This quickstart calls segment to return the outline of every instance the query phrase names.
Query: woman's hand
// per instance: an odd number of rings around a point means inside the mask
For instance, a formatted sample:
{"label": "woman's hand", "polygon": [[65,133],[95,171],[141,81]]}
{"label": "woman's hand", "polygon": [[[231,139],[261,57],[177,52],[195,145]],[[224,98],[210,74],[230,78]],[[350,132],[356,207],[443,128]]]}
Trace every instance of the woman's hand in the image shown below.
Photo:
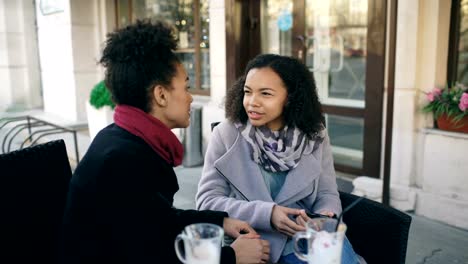
{"label": "woman's hand", "polygon": [[299,225],[289,218],[288,215],[300,216],[303,210],[290,208],[277,205],[275,205],[272,210],[271,221],[272,226],[282,233],[283,233],[289,236],[293,236],[296,232],[301,231],[306,231],[305,226]]}
{"label": "woman's hand", "polygon": [[240,235],[231,245],[235,252],[236,258],[236,263],[238,264],[261,263],[265,263],[269,260],[270,246],[268,241],[260,239],[259,240],[260,236],[256,234],[250,234],[246,235]]}
{"label": "woman's hand", "polygon": [[331,211],[326,210],[322,210],[320,213],[320,214],[325,215],[332,218],[332,217],[336,216],[334,215],[336,214]]}
{"label": "woman's hand", "polygon": [[[302,212],[296,218],[296,222],[297,224],[302,226],[306,226],[306,223],[311,219],[304,210],[299,210]],[[332,212],[327,210],[324,210],[320,212],[320,215],[323,215],[330,218],[335,216],[335,213]]]}
{"label": "woman's hand", "polygon": [[300,216],[299,214],[296,218],[296,223],[301,226],[306,226],[306,224],[310,219],[307,215],[305,211],[306,210],[300,210]]}
{"label": "woman's hand", "polygon": [[236,238],[243,234],[246,234],[257,235],[256,231],[250,226],[247,222],[231,218],[224,218],[223,224],[223,228],[226,234],[231,237]]}

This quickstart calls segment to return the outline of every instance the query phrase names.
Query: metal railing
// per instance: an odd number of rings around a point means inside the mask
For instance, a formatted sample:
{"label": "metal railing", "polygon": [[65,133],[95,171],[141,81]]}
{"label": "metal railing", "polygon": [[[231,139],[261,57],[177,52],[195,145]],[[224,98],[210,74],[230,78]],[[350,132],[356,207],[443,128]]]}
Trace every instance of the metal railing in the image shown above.
{"label": "metal railing", "polygon": [[[27,115],[25,116],[0,118],[0,131],[6,128],[4,136],[1,140],[1,153],[7,153],[12,151],[12,145],[15,140],[22,140],[19,150],[20,149],[38,144],[40,139],[46,136],[64,133],[72,133],[77,164],[79,161],[79,153],[77,141],[77,131],[74,129],[61,126],[54,124],[32,116]],[[22,131],[27,130],[29,135],[24,139],[19,139],[25,135]],[[42,128],[33,131],[33,128]],[[9,124],[13,127],[8,126]]]}

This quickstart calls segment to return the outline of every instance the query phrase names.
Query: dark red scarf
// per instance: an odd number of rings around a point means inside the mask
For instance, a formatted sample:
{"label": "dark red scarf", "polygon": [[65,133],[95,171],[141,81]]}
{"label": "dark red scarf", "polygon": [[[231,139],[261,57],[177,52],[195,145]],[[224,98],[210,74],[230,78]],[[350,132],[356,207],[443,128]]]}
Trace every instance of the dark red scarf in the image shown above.
{"label": "dark red scarf", "polygon": [[181,165],[184,151],[182,145],[178,139],[166,125],[156,118],[135,107],[124,105],[119,105],[115,108],[114,121],[116,125],[126,130],[132,134],[141,138],[157,153],[172,166],[176,166]]}

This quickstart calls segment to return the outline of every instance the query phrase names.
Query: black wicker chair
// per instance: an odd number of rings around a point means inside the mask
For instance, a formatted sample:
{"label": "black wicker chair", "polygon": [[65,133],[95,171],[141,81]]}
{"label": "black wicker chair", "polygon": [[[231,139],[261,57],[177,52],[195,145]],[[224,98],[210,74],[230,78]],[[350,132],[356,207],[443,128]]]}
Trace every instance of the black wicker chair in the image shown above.
{"label": "black wicker chair", "polygon": [[0,155],[0,240],[2,244],[0,251],[0,263],[56,263],[57,245],[68,189],[68,185],[72,174],[64,142],[63,140],[57,140],[40,145]]}
{"label": "black wicker chair", "polygon": [[[382,204],[365,198],[348,211],[343,217],[344,222],[348,225],[347,236],[353,246],[354,250],[366,260],[369,264],[376,263],[387,263],[392,264],[401,263],[405,263],[408,237],[411,220],[410,216],[400,211]],[[342,204],[343,209],[359,197],[348,193],[340,192],[340,197]]]}
{"label": "black wicker chair", "polygon": [[[376,263],[383,264],[389,263],[390,264],[405,263],[408,237],[411,220],[410,216],[400,211],[377,202],[365,198],[344,215],[344,221],[348,227],[346,234],[352,245],[356,253],[360,255],[370,264]],[[340,198],[343,209],[359,197],[355,195],[343,192],[340,192]],[[220,123],[214,121],[211,125],[211,130]]]}

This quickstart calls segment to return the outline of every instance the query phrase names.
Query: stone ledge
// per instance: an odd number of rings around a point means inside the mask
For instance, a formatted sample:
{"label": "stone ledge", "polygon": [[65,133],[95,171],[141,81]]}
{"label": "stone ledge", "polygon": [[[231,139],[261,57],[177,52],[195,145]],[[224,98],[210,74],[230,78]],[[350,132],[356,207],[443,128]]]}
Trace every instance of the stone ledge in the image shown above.
{"label": "stone ledge", "polygon": [[[410,211],[415,209],[416,197],[416,192],[413,188],[406,186],[394,184],[391,184],[390,191],[390,205],[395,208],[402,211]],[[354,189],[352,193],[361,196],[365,196],[370,199],[380,202],[382,201],[382,180],[369,177],[365,176],[361,176],[353,180]]]}
{"label": "stone ledge", "polygon": [[444,136],[457,138],[466,139],[468,140],[468,134],[464,133],[452,132],[447,131],[433,128],[424,128],[419,131],[424,134],[428,134],[439,135]]}

